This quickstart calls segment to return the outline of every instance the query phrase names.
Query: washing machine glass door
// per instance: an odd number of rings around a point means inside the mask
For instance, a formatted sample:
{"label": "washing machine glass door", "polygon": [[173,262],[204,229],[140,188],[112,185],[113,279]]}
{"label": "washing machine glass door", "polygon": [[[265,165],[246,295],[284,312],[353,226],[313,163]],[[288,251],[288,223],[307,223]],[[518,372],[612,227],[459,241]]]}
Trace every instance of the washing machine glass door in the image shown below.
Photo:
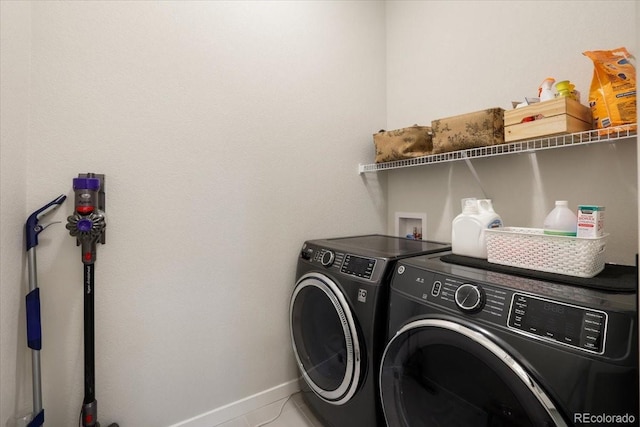
{"label": "washing machine glass door", "polygon": [[380,374],[381,397],[385,416],[389,426],[444,426],[448,427],[465,426],[533,426],[566,426],[555,405],[520,363],[484,334],[459,323],[440,319],[425,319],[412,322],[403,327],[388,344],[384,354]]}
{"label": "washing machine glass door", "polygon": [[317,273],[309,273],[299,279],[292,295],[290,306],[290,326],[294,353],[303,378],[314,392],[325,401],[338,405],[346,403],[357,390],[361,372],[360,349],[361,347],[353,314],[345,297],[334,281],[324,275]]}

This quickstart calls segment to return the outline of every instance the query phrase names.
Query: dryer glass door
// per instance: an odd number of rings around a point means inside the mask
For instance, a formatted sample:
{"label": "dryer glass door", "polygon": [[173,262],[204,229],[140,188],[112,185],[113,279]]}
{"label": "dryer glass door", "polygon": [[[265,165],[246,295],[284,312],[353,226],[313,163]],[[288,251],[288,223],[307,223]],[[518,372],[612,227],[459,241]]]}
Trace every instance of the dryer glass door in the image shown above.
{"label": "dryer glass door", "polygon": [[454,322],[438,319],[425,319],[409,323],[390,341],[385,351],[380,372],[380,382],[383,407],[388,426],[478,426],[507,426],[514,427],[567,426],[555,406],[535,381],[527,373],[523,367],[501,348],[480,332]]}
{"label": "dryer glass door", "polygon": [[338,286],[326,276],[316,273],[309,273],[301,278],[296,285],[290,304],[290,327],[295,356],[304,379],[314,392],[324,400],[330,403],[339,405],[347,402],[354,394],[358,386],[361,371],[360,346],[353,314],[344,296]]}

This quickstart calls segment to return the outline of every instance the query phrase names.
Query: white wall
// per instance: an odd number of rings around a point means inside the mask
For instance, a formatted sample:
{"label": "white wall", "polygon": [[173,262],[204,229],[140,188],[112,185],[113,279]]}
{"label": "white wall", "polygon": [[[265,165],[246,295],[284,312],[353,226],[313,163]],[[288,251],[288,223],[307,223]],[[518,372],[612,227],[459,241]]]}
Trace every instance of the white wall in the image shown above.
{"label": "white wall", "polygon": [[[511,108],[511,102],[536,95],[538,86],[547,76],[571,80],[582,93],[582,101],[586,104],[594,66],[581,52],[625,46],[633,54],[638,55],[637,26],[637,1],[550,1],[544,2],[504,1],[389,1],[387,5],[387,129],[409,126],[415,123],[429,125],[432,120],[494,107]],[[574,208],[579,204],[601,204],[607,207],[606,229],[610,234],[606,251],[606,262],[634,263],[638,247],[638,215],[636,139],[623,142],[474,160],[472,164],[481,180],[479,185],[463,161],[388,172],[388,231],[393,232],[394,212],[427,213],[427,238],[450,241],[451,220],[460,212],[460,199],[465,197],[492,198],[496,210],[509,226],[541,227],[545,216],[553,207],[554,200],[567,199]]]}
{"label": "white wall", "polygon": [[27,379],[27,360],[24,349],[18,348],[17,343],[26,346],[24,296],[26,292],[25,248],[22,230],[25,219],[27,186],[26,167],[26,146],[28,142],[29,104],[28,100],[30,68],[30,15],[28,3],[0,2],[0,202],[0,425],[4,425],[10,413],[14,413],[31,392],[30,383]]}
{"label": "white wall", "polygon": [[[459,198],[480,192],[463,163],[357,176],[356,164],[372,160],[371,133],[382,127],[400,127],[493,106],[509,107],[511,101],[532,93],[547,75],[575,80],[585,96],[593,67],[581,51],[625,46],[637,54],[637,4],[617,1],[615,13],[606,13],[612,2],[386,2],[23,2],[1,1],[0,281],[0,425],[21,408],[30,408],[30,363],[25,341],[23,297],[27,290],[22,226],[28,214],[62,192],[71,196],[71,178],[84,171],[107,174],[108,243],[97,250],[97,394],[102,424],[117,420],[123,426],[167,426],[295,379],[287,326],[287,307],[299,245],[307,238],[391,230],[394,211],[428,212],[428,237],[448,241],[451,221],[459,209]],[[637,251],[637,183],[635,142],[474,161],[486,190],[507,223],[530,226],[546,212],[555,198],[568,196],[574,205],[593,195],[608,208],[608,230],[616,237],[606,252],[625,262]],[[82,291],[79,252],[61,223],[41,234],[38,259],[44,323],[43,363],[47,425],[74,425],[82,398]],[[608,177],[595,191],[575,192],[577,163]],[[72,208],[70,199],[54,218],[64,222]],[[542,10],[546,11],[542,29],[536,26]]]}
{"label": "white wall", "polygon": [[[0,425],[21,408],[30,408],[30,363],[25,341],[23,300],[26,284],[22,227],[27,215],[62,192],[71,197],[54,218],[63,222],[72,209],[71,179],[83,172],[105,173],[107,178],[107,245],[99,247],[96,268],[96,340],[97,396],[102,424],[117,421],[123,426],[167,426],[296,379],[288,328],[288,306],[299,248],[305,239],[385,231],[384,179],[358,177],[357,164],[373,152],[371,135],[385,120],[385,43],[383,2],[2,2],[2,299],[2,367]],[[43,320],[43,385],[47,426],[67,426],[76,424],[83,394],[82,341],[82,270],[79,250],[61,223],[44,231],[37,249]]]}

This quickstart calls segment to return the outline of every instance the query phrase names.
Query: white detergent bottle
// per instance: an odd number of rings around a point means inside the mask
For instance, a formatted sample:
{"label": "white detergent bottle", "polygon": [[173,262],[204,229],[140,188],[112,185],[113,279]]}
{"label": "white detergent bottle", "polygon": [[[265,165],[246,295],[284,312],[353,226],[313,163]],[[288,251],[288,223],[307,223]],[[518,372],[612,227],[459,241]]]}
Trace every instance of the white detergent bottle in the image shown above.
{"label": "white detergent bottle", "polygon": [[568,206],[568,201],[565,200],[555,201],[555,207],[546,217],[543,224],[544,234],[567,236],[577,236],[577,217],[573,211]]}
{"label": "white detergent bottle", "polygon": [[486,259],[487,257],[486,239],[485,230],[489,228],[493,228],[502,227],[502,221],[499,215],[494,211],[491,200],[487,199],[478,200],[472,198],[468,199],[463,199],[463,211],[453,220],[452,227],[452,251],[454,254]]}

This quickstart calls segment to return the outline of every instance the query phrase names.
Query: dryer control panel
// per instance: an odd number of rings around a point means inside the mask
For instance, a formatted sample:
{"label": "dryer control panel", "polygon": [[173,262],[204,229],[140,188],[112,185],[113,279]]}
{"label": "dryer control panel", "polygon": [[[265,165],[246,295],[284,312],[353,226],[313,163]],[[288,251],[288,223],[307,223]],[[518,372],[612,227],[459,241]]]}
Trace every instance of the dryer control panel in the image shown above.
{"label": "dryer control panel", "polygon": [[362,257],[350,254],[346,254],[344,260],[341,270],[342,273],[348,274],[367,279],[371,279],[376,263],[376,259]]}
{"label": "dryer control panel", "polygon": [[346,253],[335,250],[309,244],[305,244],[301,252],[300,258],[313,263],[317,263],[326,268],[338,271],[343,274],[371,281],[377,280],[376,267],[380,262],[384,264],[384,260]]}

